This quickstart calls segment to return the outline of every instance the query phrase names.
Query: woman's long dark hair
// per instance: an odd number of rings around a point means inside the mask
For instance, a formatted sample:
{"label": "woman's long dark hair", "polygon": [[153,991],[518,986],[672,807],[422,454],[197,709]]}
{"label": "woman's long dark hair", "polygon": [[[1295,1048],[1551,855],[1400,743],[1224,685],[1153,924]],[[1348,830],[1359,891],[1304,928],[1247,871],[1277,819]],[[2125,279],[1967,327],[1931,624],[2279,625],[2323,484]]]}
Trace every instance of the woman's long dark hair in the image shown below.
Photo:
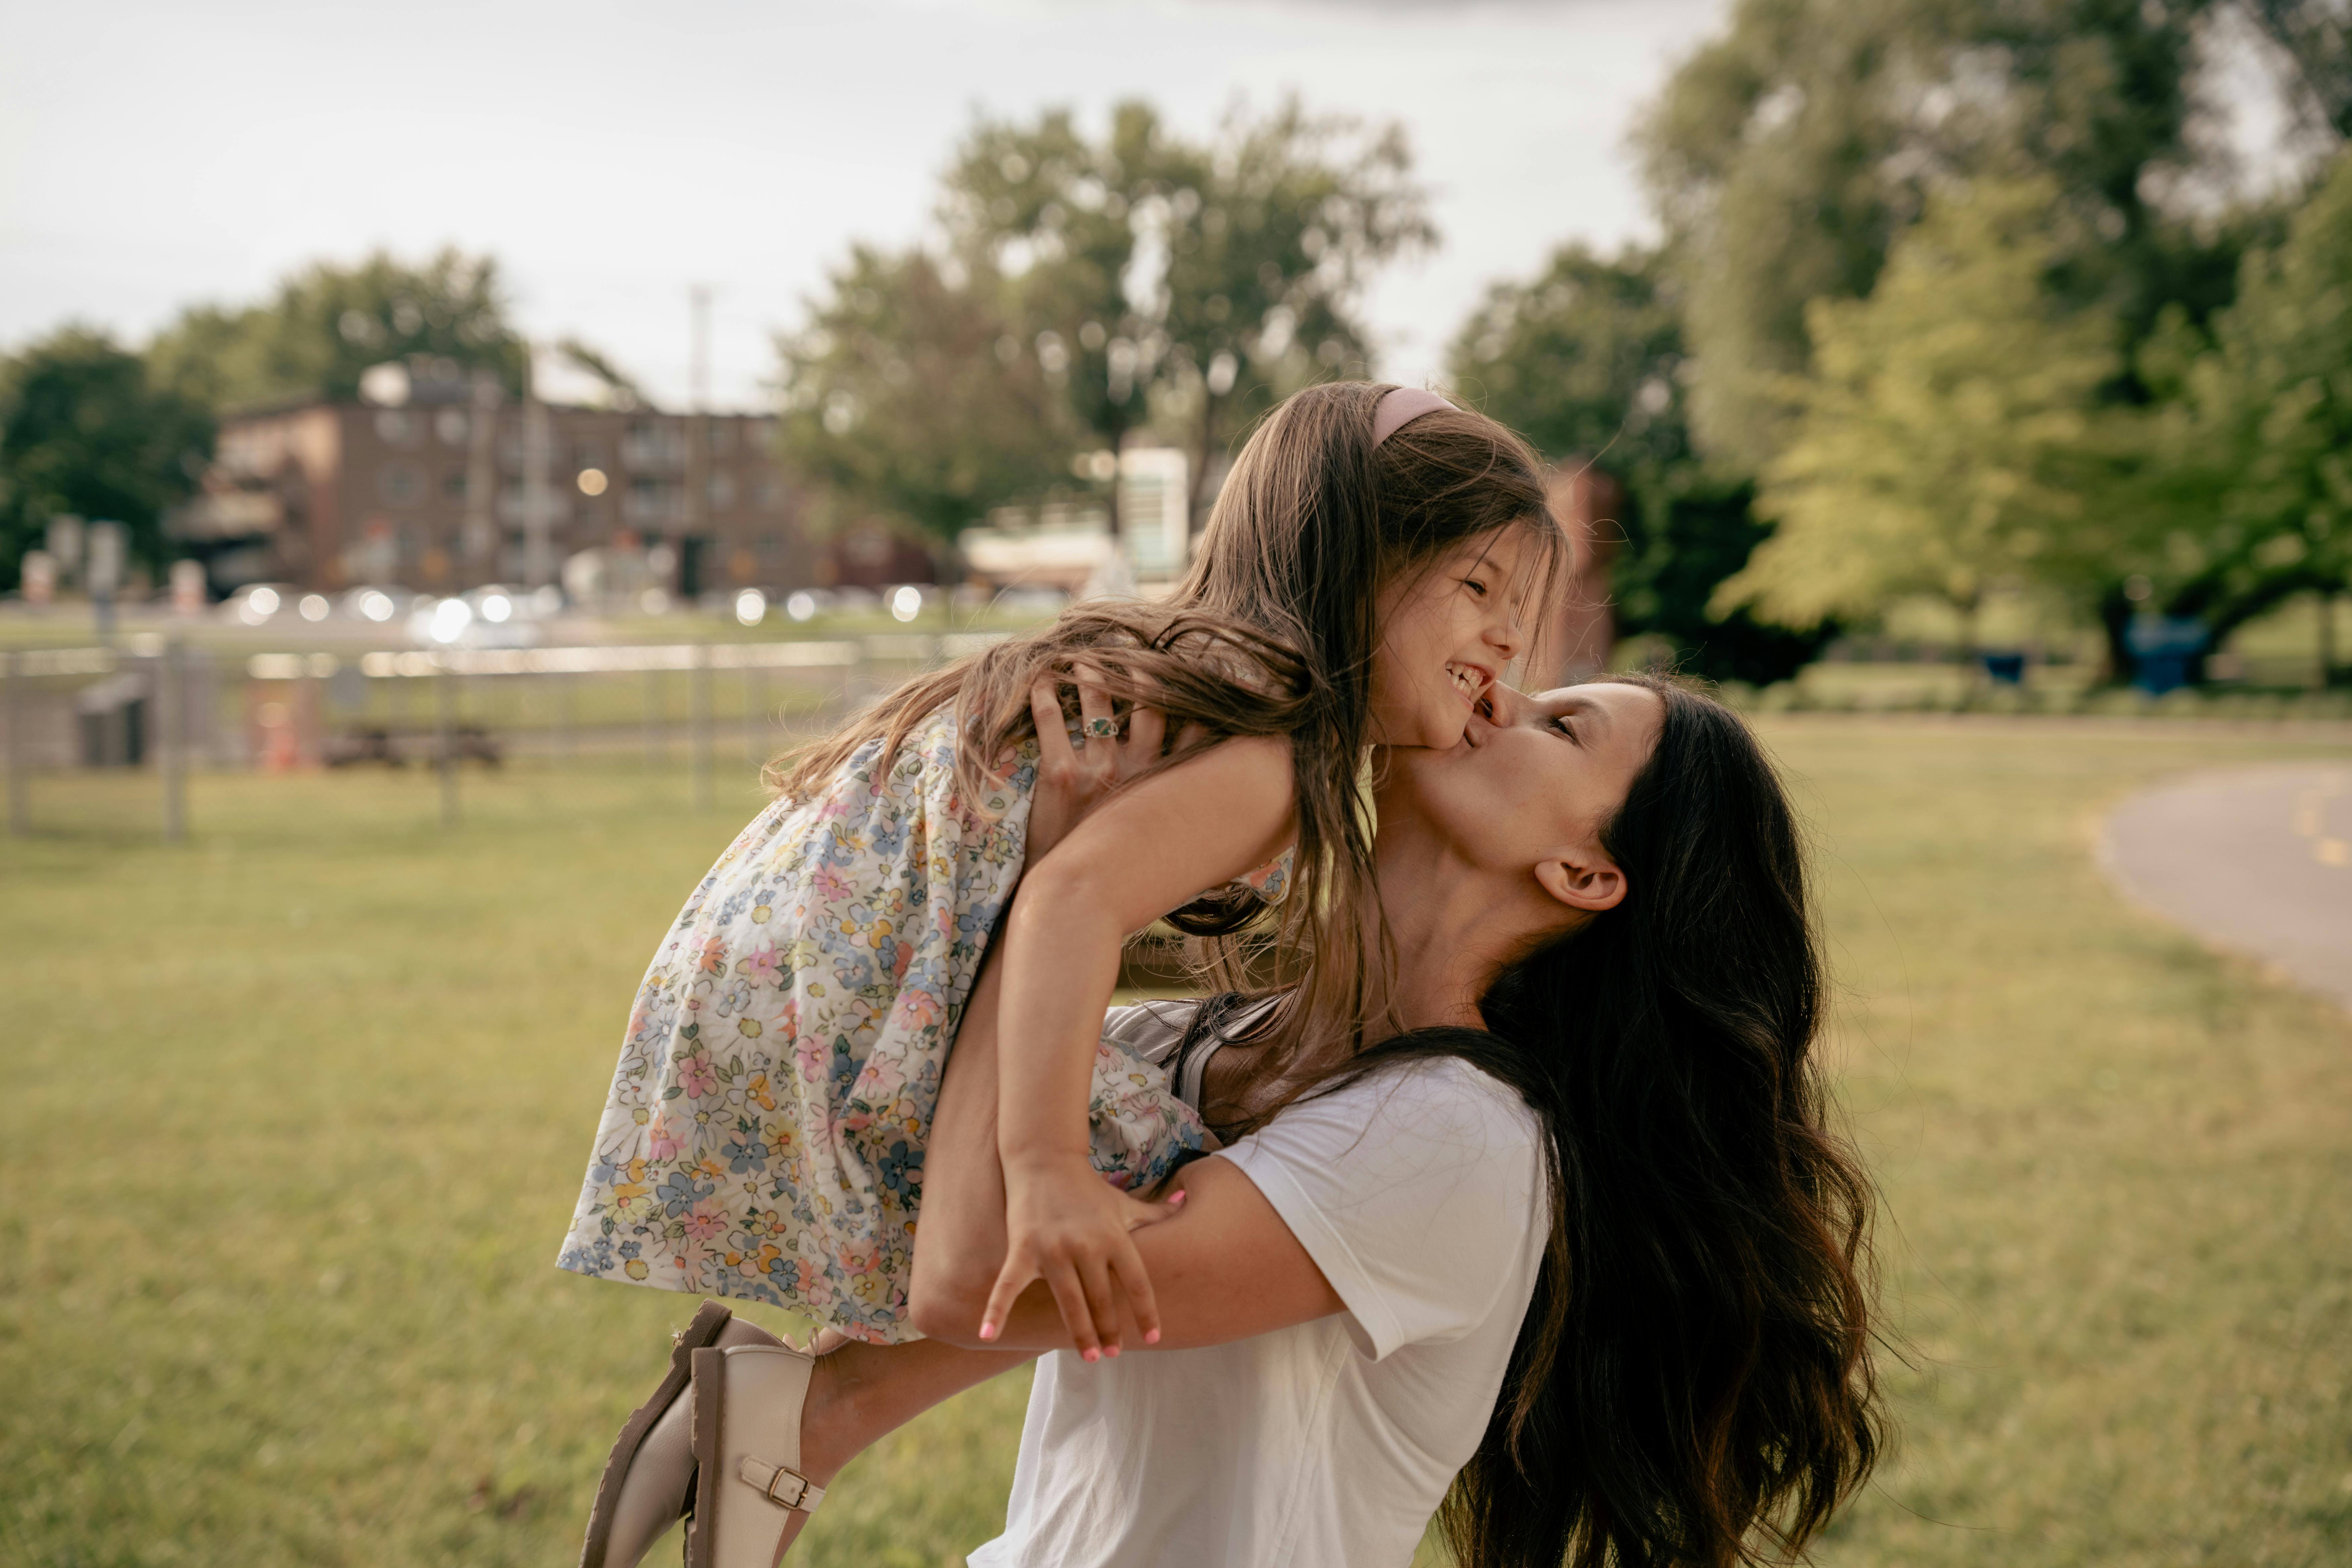
{"label": "woman's long dark hair", "polygon": [[1481,1001],[1487,1029],[1417,1030],[1366,1050],[1314,1093],[1411,1058],[1460,1057],[1517,1089],[1548,1126],[1551,1227],[1544,1262],[1488,1431],[1440,1511],[1441,1527],[1465,1568],[1711,1568],[1793,1557],[1872,1469],[1885,1437],[1873,1366],[1872,1187],[1832,1129],[1816,1051],[1825,984],[1799,832],[1774,770],[1740,719],[1710,699],[1664,679],[1621,676],[1658,694],[1665,710],[1655,749],[1601,840],[1628,880],[1623,902],[1496,975]]}

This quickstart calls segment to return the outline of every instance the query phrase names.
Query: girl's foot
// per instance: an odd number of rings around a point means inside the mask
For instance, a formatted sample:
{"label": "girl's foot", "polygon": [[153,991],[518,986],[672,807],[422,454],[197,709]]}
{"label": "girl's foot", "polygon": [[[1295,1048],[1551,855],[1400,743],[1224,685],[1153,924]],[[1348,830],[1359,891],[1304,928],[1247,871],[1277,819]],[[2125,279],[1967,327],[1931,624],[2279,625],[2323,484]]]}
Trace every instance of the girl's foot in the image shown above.
{"label": "girl's foot", "polygon": [[690,1437],[690,1401],[685,1397],[693,1352],[715,1345],[775,1345],[781,1342],[715,1301],[706,1301],[688,1328],[675,1335],[671,1366],[651,1397],[625,1424],[599,1486],[581,1560],[582,1568],[635,1568],[660,1538],[678,1523],[685,1511],[693,1463]]}
{"label": "girl's foot", "polygon": [[819,1362],[805,1352],[780,1345],[705,1349],[693,1352],[690,1402],[695,1473],[693,1510],[687,1535],[686,1568],[773,1568],[823,1499],[824,1486],[839,1466],[827,1456],[803,1455],[803,1423]]}
{"label": "girl's foot", "polygon": [[[850,1460],[892,1422],[877,1427],[867,1390],[870,1378],[887,1375],[891,1357],[905,1363],[908,1350],[861,1344],[827,1328],[814,1336],[803,1386],[796,1371],[772,1363],[761,1367],[766,1377],[731,1376],[719,1396],[721,1426],[737,1400],[765,1397],[759,1419],[775,1453],[752,1455],[765,1466],[782,1466],[791,1473],[780,1480],[758,1470],[779,1498],[791,1499],[800,1479],[812,1489],[805,1507],[776,1508],[744,1486],[716,1488],[711,1507],[728,1519],[721,1531],[736,1528],[735,1513],[748,1513],[757,1523],[742,1562],[768,1568],[783,1559],[807,1523],[815,1502]],[[785,1457],[782,1425],[797,1398],[797,1463]],[[688,1568],[703,1568],[692,1537],[700,1530],[700,1518],[689,1522]],[[712,1540],[709,1562],[719,1568],[733,1568],[732,1560],[719,1553],[719,1539]],[[773,1531],[772,1556],[759,1559],[758,1536]],[[702,1491],[698,1477],[696,1483],[698,1513]],[[680,1400],[681,1410],[694,1401]]]}

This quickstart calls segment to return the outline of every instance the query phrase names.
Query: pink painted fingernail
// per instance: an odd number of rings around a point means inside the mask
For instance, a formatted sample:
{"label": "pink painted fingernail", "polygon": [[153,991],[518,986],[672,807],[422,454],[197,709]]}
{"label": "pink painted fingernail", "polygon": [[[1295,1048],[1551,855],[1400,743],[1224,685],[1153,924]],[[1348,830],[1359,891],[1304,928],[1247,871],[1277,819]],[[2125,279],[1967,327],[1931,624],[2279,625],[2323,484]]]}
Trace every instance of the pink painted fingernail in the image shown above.
{"label": "pink painted fingernail", "polygon": [[1154,1329],[1146,1332],[1145,1341],[1147,1344],[1157,1344],[1161,1337],[1159,1330]]}
{"label": "pink painted fingernail", "polygon": [[1168,1199],[1168,1204],[1171,1208],[1180,1207],[1184,1204],[1189,1194],[1186,1191],[1180,1190]]}
{"label": "pink painted fingernail", "polygon": [[1121,1353],[1118,1346],[1114,1345],[1107,1348],[1106,1352],[1107,1358],[1115,1359]]}
{"label": "pink painted fingernail", "polygon": [[1090,1363],[1098,1360],[1100,1353],[1097,1349],[1089,1348],[1081,1352],[1083,1359]]}
{"label": "pink painted fingernail", "polygon": [[995,1324],[984,1321],[980,1330],[980,1337],[984,1341],[992,1341],[996,1336],[998,1331]]}

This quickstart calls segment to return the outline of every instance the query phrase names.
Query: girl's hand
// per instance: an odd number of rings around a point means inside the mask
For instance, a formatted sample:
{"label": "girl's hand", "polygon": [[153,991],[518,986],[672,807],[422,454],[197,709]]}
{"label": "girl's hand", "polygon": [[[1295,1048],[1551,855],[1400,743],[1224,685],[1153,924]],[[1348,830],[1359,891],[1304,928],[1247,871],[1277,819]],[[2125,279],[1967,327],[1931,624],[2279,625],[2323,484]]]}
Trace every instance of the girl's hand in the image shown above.
{"label": "girl's hand", "polygon": [[1005,1166],[1007,1246],[1005,1260],[985,1308],[979,1331],[982,1341],[996,1340],[1015,1302],[1031,1282],[1042,1279],[1052,1293],[1079,1352],[1088,1363],[1121,1352],[1118,1293],[1124,1293],[1147,1344],[1160,1340],[1160,1320],[1152,1290],[1130,1231],[1171,1215],[1182,1194],[1165,1204],[1145,1203],[1112,1188],[1094,1169],[1087,1155],[1045,1154]]}
{"label": "girl's hand", "polygon": [[1033,864],[1061,840],[1095,805],[1160,759],[1165,735],[1165,717],[1156,710],[1139,706],[1130,710],[1121,734],[1110,700],[1082,668],[1074,678],[1079,695],[1082,742],[1073,748],[1055,682],[1042,681],[1032,688],[1032,706],[1041,753],[1027,838],[1026,858]]}

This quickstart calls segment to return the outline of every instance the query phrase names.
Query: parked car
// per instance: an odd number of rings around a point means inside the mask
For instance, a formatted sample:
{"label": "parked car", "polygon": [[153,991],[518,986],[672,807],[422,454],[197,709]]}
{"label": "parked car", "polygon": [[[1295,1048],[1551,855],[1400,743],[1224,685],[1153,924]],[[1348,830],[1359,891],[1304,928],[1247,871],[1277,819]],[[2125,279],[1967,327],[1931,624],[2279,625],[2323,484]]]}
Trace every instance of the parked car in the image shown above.
{"label": "parked car", "polygon": [[338,601],[337,609],[341,616],[379,625],[388,625],[397,619],[421,597],[410,589],[390,584],[370,584],[358,586],[346,591]]}
{"label": "parked car", "polygon": [[282,583],[247,584],[234,591],[219,608],[222,617],[249,626],[263,626],[278,616],[293,614],[305,592],[299,585]]}

